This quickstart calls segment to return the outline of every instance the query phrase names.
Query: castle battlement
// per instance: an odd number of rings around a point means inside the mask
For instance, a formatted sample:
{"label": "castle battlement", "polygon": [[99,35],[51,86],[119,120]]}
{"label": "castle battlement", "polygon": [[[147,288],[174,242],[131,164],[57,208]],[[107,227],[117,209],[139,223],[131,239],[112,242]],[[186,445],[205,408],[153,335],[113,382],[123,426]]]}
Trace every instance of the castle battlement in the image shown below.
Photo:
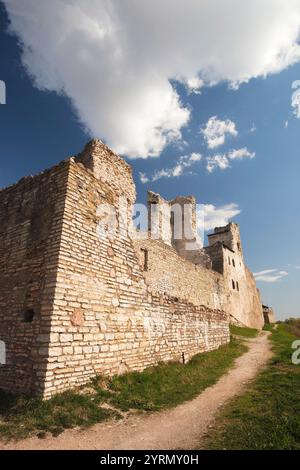
{"label": "castle battlement", "polygon": [[[157,226],[160,234],[158,238],[147,236],[143,239],[133,239],[130,233],[118,232],[113,236],[99,238],[99,205],[108,203],[116,207],[121,196],[131,206],[135,203],[136,193],[130,165],[101,142],[94,140],[77,156],[71,158],[37,176],[25,179],[0,193],[0,339],[6,346],[6,365],[0,365],[0,388],[14,392],[28,393],[48,397],[58,392],[86,383],[97,374],[119,374],[129,370],[139,370],[162,361],[189,359],[195,354],[215,349],[230,340],[229,321],[259,328],[263,327],[263,316],[259,297],[253,277],[244,263],[238,226],[234,224],[216,230],[209,238],[209,247],[203,248],[198,242],[196,228],[195,199],[191,196],[180,196],[169,202],[153,192],[148,194],[148,203],[154,210],[155,217],[150,219],[150,231]],[[195,248],[188,249],[189,238],[176,239],[174,232],[173,205],[181,206],[189,202],[191,207],[184,217],[190,226]]]}

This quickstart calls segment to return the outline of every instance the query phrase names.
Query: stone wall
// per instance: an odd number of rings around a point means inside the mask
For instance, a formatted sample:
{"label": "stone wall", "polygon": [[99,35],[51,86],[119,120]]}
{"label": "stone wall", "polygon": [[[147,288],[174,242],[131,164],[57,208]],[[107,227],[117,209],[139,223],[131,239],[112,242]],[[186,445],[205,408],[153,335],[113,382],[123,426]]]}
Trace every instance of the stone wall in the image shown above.
{"label": "stone wall", "polygon": [[[238,228],[234,225],[220,229],[211,238],[211,246],[204,250],[197,246],[193,252],[174,242],[170,204],[192,201],[192,211],[187,215],[195,232],[195,199],[181,197],[169,202],[152,193],[149,200],[164,206],[163,215],[157,222],[163,235],[161,240],[143,239],[132,241],[132,206],[135,200],[135,187],[130,166],[100,141],[91,141],[82,153],[35,177],[25,178],[15,185],[0,192],[0,340],[5,342],[7,350],[7,363],[0,366],[0,387],[11,391],[42,395],[48,397],[56,393],[87,382],[97,374],[117,374],[132,370],[139,370],[162,361],[189,359],[197,353],[215,349],[229,341],[229,318],[250,326],[260,327],[263,323],[259,295],[252,275],[244,264]],[[119,230],[116,234],[103,233],[103,216],[100,209],[107,205],[114,207]],[[130,232],[124,231],[124,216],[119,209],[125,205],[128,209],[125,222]]]}
{"label": "stone wall", "polygon": [[148,191],[148,231],[152,240],[161,240],[167,245],[174,247],[180,257],[185,259],[196,265],[200,265],[207,268],[211,268],[213,263],[203,247],[197,231],[196,199],[192,196],[177,196],[174,200],[167,201],[158,194]]}
{"label": "stone wall", "polygon": [[[131,370],[140,370],[160,361],[181,360],[183,353],[186,361],[196,353],[213,349],[229,341],[228,316],[221,310],[194,303],[183,298],[157,292],[147,284],[137,258],[132,241],[129,236],[121,234],[106,240],[100,240],[97,233],[97,206],[108,201],[118,206],[117,194],[105,180],[85,168],[84,161],[71,159],[61,238],[61,242],[50,333],[52,338],[47,355],[48,365],[45,380],[44,397],[76,385],[85,383],[97,373],[115,374]],[[124,194],[128,194],[128,188],[131,184],[130,174],[127,183],[123,181]]]}
{"label": "stone wall", "polygon": [[45,358],[38,353],[42,350],[48,351],[49,333],[60,242],[68,169],[68,163],[64,163],[35,177],[24,178],[19,183],[0,192],[0,340],[6,344],[6,364],[0,365],[0,388],[14,392],[34,393],[41,388],[45,371]]}
{"label": "stone wall", "polygon": [[144,263],[145,249],[147,252],[147,268],[144,274],[147,284],[155,291],[164,294],[168,294],[190,302],[196,305],[205,305],[212,309],[225,309],[227,302],[224,280],[223,276],[216,272],[200,265],[196,265],[179,256],[176,250],[172,247],[166,246],[163,242],[149,239],[145,240],[138,240],[134,242],[136,253],[142,269]]}
{"label": "stone wall", "polygon": [[256,286],[255,280],[252,274],[244,263],[241,240],[240,238],[239,227],[235,224],[229,224],[227,227],[217,228],[213,234],[209,235],[210,246],[206,250],[211,257],[213,262],[213,268],[222,274],[224,279],[225,290],[228,294],[227,299],[227,305],[223,308],[230,316],[231,322],[242,325],[259,329],[263,328],[264,322],[260,294]]}
{"label": "stone wall", "polygon": [[272,308],[268,306],[263,305],[263,312],[264,320],[265,324],[275,324],[276,322],[275,314],[273,308]]}

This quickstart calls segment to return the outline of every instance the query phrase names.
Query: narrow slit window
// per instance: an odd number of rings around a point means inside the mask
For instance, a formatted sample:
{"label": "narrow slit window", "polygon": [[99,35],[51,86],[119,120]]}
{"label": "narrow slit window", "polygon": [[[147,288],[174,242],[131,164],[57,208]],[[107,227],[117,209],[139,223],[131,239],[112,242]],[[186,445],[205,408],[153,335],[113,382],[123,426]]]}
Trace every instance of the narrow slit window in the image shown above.
{"label": "narrow slit window", "polygon": [[234,268],[235,266],[235,261],[236,260],[232,259],[232,264]]}
{"label": "narrow slit window", "polygon": [[235,291],[235,282],[236,281],[232,280],[232,286]]}
{"label": "narrow slit window", "polygon": [[148,271],[148,261],[149,257],[148,254],[148,250],[143,248],[142,247],[141,251],[143,255],[143,271]]}
{"label": "narrow slit window", "polygon": [[231,261],[230,257],[228,257],[228,261],[229,265],[231,265]]}
{"label": "narrow slit window", "polygon": [[237,281],[236,284],[237,291],[239,291],[239,283]]}

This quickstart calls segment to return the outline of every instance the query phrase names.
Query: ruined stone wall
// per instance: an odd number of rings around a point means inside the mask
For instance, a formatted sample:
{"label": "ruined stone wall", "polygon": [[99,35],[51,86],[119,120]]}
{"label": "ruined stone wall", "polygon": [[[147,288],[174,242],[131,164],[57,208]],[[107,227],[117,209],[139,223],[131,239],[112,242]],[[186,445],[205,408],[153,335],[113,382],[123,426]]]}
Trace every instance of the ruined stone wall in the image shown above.
{"label": "ruined stone wall", "polygon": [[206,268],[212,268],[212,263],[210,258],[207,254],[197,233],[196,208],[196,199],[192,196],[179,196],[169,202],[163,198],[158,194],[148,191],[148,229],[151,239],[162,241],[167,245],[172,246],[176,251],[180,257],[185,259],[196,265],[202,266]]}
{"label": "ruined stone wall", "polygon": [[273,308],[267,306],[263,306],[263,312],[264,320],[265,324],[275,324],[276,322],[275,314]]}
{"label": "ruined stone wall", "polygon": [[229,294],[227,307],[225,309],[229,314],[233,323],[239,323],[246,326],[261,329],[264,324],[260,296],[256,286],[255,280],[252,274],[244,264],[243,260],[239,253],[233,252],[225,247],[223,247],[224,257],[224,281],[227,286]]}
{"label": "ruined stone wall", "polygon": [[[87,382],[98,373],[114,374],[134,370],[141,370],[160,361],[188,359],[194,354],[214,349],[229,341],[229,321],[261,329],[264,322],[260,297],[253,276],[244,264],[238,226],[234,224],[218,229],[210,238],[210,247],[193,253],[175,245],[172,235],[172,223],[169,203],[154,195],[155,200],[168,206],[159,222],[163,235],[162,240],[132,240],[132,205],[135,200],[135,187],[130,166],[99,141],[92,141],[77,158],[72,158],[37,176],[23,179],[17,184],[0,192],[0,340],[5,342],[7,350],[7,364],[0,365],[0,387],[15,392],[38,394],[48,397],[56,393]],[[128,205],[126,220],[131,231],[122,231],[99,238],[99,223],[103,221],[103,214],[97,209],[104,204],[115,207],[118,226],[125,221],[120,212],[120,199]],[[180,197],[173,201],[185,202],[185,198]],[[188,217],[193,221],[195,210]]]}
{"label": "ruined stone wall", "polygon": [[68,169],[68,162],[34,177],[23,178],[19,183],[0,192],[0,340],[4,342],[6,347],[6,364],[0,365],[0,388],[13,392],[34,393],[38,390],[42,393],[42,386],[48,352],[49,330],[56,275]]}
{"label": "ruined stone wall", "polygon": [[220,241],[233,251],[237,253],[242,257],[243,257],[242,247],[239,228],[238,224],[233,223],[229,223],[226,227],[216,227],[213,233],[208,236],[209,240],[209,246],[213,245],[217,242]]}
{"label": "ruined stone wall", "polygon": [[213,234],[209,235],[209,240],[210,246],[206,248],[206,252],[211,256],[213,264],[213,268],[222,274],[224,278],[225,289],[228,293],[228,301],[225,310],[230,316],[231,322],[242,325],[259,329],[263,328],[264,322],[263,315],[259,291],[256,286],[255,280],[252,274],[246,266],[244,262],[242,247],[240,236],[239,225],[231,223],[224,227],[216,228]]}
{"label": "ruined stone wall", "polygon": [[148,190],[148,199],[147,203],[148,211],[148,230],[151,234],[151,238],[159,240],[160,239],[166,244],[172,246],[172,237],[171,220],[172,216],[171,211],[171,206],[169,202],[164,199],[159,195]]}
{"label": "ruined stone wall", "polygon": [[[229,341],[229,321],[257,328],[263,327],[263,317],[259,294],[253,276],[244,264],[238,226],[234,224],[218,229],[210,238],[211,246],[203,250],[196,249],[194,254],[174,243],[170,205],[174,202],[184,203],[186,198],[181,197],[169,202],[152,193],[154,200],[167,207],[157,222],[163,235],[161,240],[133,240],[125,230],[99,238],[99,223],[104,221],[98,206],[112,205],[116,211],[118,225],[125,221],[120,212],[120,199],[128,205],[126,217],[128,228],[132,231],[132,205],[135,200],[135,187],[130,166],[99,141],[91,141],[78,157],[70,159],[35,177],[24,178],[17,184],[0,192],[0,340],[6,344],[7,363],[0,366],[0,387],[9,391],[43,395],[48,397],[56,393],[87,382],[98,373],[116,374],[132,370],[141,370],[160,361],[188,359],[197,353],[214,349]],[[195,210],[188,217],[193,223]]]}
{"label": "ruined stone wall", "polygon": [[163,242],[149,239],[145,240],[138,240],[134,242],[136,253],[142,269],[144,265],[145,250],[147,250],[147,265],[144,274],[147,284],[154,291],[164,294],[168,294],[190,302],[196,305],[205,305],[213,309],[224,309],[227,303],[227,298],[223,276],[212,270],[192,263],[183,258],[181,258],[173,247],[166,246]]}
{"label": "ruined stone wall", "polygon": [[[228,316],[221,310],[195,304],[182,298],[156,292],[146,282],[130,237],[122,234],[100,241],[97,231],[97,206],[104,202],[118,205],[117,194],[109,183],[98,172],[96,176],[84,166],[87,161],[79,159],[71,161],[67,188],[58,267],[50,332],[52,340],[49,346],[44,396],[48,396],[76,385],[85,383],[96,374],[103,373],[116,374],[132,369],[139,370],[161,361],[181,360],[183,352],[186,360],[196,353],[213,349],[229,341]],[[131,175],[123,182],[122,191],[128,195],[132,184]],[[122,172],[122,167],[117,165],[112,176],[114,181],[119,178],[118,171]]]}

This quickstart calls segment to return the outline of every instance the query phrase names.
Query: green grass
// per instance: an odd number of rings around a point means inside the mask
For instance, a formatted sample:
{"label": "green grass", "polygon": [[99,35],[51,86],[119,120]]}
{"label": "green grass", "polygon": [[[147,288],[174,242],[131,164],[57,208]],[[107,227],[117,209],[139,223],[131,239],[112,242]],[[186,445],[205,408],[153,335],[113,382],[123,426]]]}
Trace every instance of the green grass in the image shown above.
{"label": "green grass", "polygon": [[216,426],[210,433],[206,443],[206,448],[211,449],[258,450],[270,449],[283,450],[289,450],[300,449],[300,366],[293,365],[291,361],[292,350],[291,346],[296,336],[290,333],[288,324],[282,324],[273,330],[271,337],[274,352],[274,356],[268,365],[251,385],[246,393],[230,402],[217,419]]}
{"label": "green grass", "polygon": [[239,327],[235,325],[230,325],[230,331],[232,335],[239,336],[246,338],[253,338],[257,336],[258,334],[258,330],[253,328],[243,327]]}
{"label": "green grass", "polygon": [[274,325],[272,324],[265,324],[263,328],[264,331],[268,331],[272,332],[274,327]]}
{"label": "green grass", "polygon": [[127,410],[133,408],[153,411],[160,410],[164,408],[175,406],[187,400],[194,398],[207,387],[213,384],[232,366],[235,359],[248,349],[245,346],[233,338],[230,344],[221,347],[217,350],[206,353],[199,354],[193,357],[191,361],[185,365],[174,363],[162,364],[139,373],[132,372],[121,376],[114,377],[109,388],[115,392],[111,400],[113,404],[123,410]]}
{"label": "green grass", "polygon": [[24,438],[32,434],[36,434],[42,438],[47,431],[55,436],[61,433],[65,429],[72,428],[78,426],[85,427],[102,421],[114,416],[117,417],[117,413],[100,407],[103,402],[101,394],[94,396],[71,391],[60,394],[49,400],[44,400],[36,398],[20,397],[13,396],[0,391],[0,436],[7,439],[19,439]]}
{"label": "green grass", "polygon": [[[140,373],[134,372],[110,379],[101,377],[94,379],[88,386],[76,391],[67,392],[56,396],[46,401],[37,398],[15,397],[0,391],[0,437],[7,439],[19,439],[32,435],[45,436],[47,432],[57,435],[65,429],[79,426],[86,427],[113,417],[120,417],[118,410],[122,411],[132,409],[148,411],[152,411],[174,406],[195,397],[203,390],[214,383],[232,366],[235,359],[246,351],[246,347],[234,338],[231,343],[221,347],[217,350],[194,356],[190,362],[184,365],[179,363],[168,363],[149,368]],[[109,405],[115,409],[102,408],[105,403]]]}
{"label": "green grass", "polygon": [[298,338],[300,338],[300,319],[298,318],[291,318],[287,320],[286,319],[285,323],[287,330],[292,334]]}

